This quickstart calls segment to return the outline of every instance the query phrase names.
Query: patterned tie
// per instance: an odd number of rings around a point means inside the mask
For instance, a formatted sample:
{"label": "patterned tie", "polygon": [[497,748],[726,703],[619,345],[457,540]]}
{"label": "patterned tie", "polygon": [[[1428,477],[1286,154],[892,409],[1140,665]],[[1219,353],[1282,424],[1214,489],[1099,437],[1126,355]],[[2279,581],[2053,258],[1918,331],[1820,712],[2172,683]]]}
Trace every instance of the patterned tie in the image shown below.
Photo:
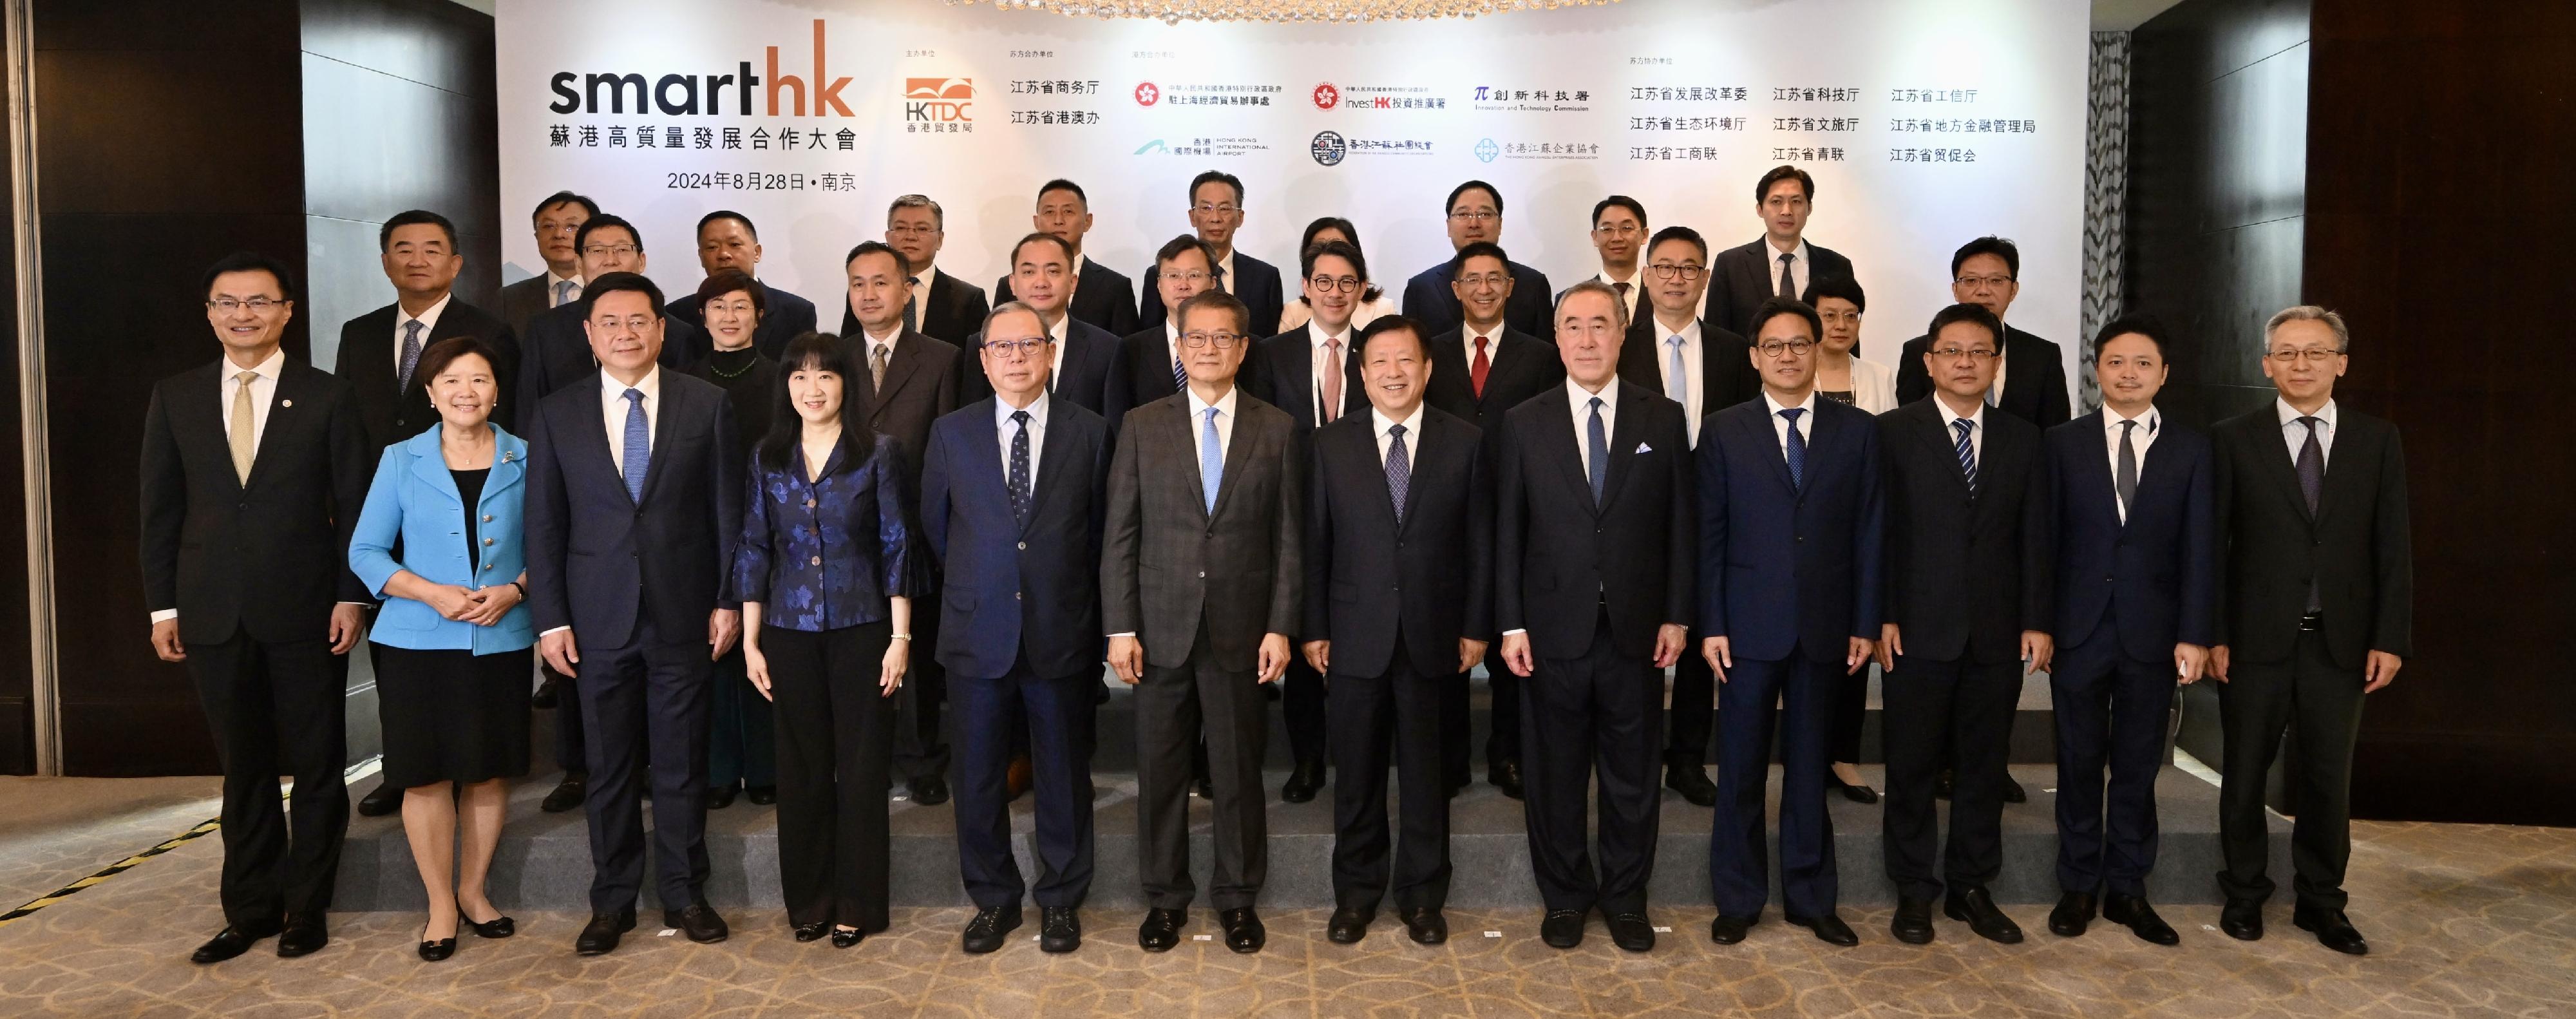
{"label": "patterned tie", "polygon": [[1489,340],[1487,336],[1479,335],[1474,338],[1474,355],[1469,372],[1472,386],[1477,399],[1481,400],[1490,371],[1490,362],[1487,351]]}
{"label": "patterned tie", "polygon": [[1330,423],[1340,415],[1342,406],[1342,358],[1340,353],[1341,341],[1336,338],[1328,338],[1325,345],[1327,367],[1322,377],[1322,405],[1320,419],[1321,423]]}
{"label": "patterned tie", "polygon": [[255,371],[241,371],[235,377],[237,386],[231,408],[228,434],[231,456],[239,481],[246,484],[253,463],[255,447],[255,423],[252,384],[259,376]]}
{"label": "patterned tie", "polygon": [[581,283],[568,279],[559,281],[555,284],[552,307],[558,307],[570,303],[580,296]]}
{"label": "patterned tie", "polygon": [[621,396],[631,403],[624,427],[622,473],[626,488],[633,500],[639,504],[649,466],[649,425],[643,404],[645,396],[636,388],[627,388]]}
{"label": "patterned tie", "polygon": [[1803,476],[1806,458],[1806,443],[1798,428],[1799,417],[1805,412],[1803,407],[1780,410],[1777,414],[1787,422],[1785,442],[1785,457],[1794,488],[1803,490]]}
{"label": "patterned tie", "polygon": [[1780,264],[1780,272],[1777,295],[1794,300],[1800,296],[1795,284],[1791,266],[1794,254],[1784,253],[1777,257]]}
{"label": "patterned tie", "polygon": [[416,318],[403,323],[403,341],[401,346],[398,373],[398,392],[408,390],[422,350],[420,337],[424,325]]}
{"label": "patterned tie", "polygon": [[1687,408],[1688,385],[1686,368],[1682,350],[1683,338],[1678,333],[1666,338],[1669,349],[1668,360],[1665,372],[1666,394],[1672,401]]}
{"label": "patterned tie", "polygon": [[1186,389],[1186,374],[1184,364],[1181,358],[1176,355],[1172,364],[1172,373],[1173,383],[1176,391]]}
{"label": "patterned tie", "polygon": [[872,392],[882,394],[884,379],[890,356],[890,349],[888,344],[880,342],[875,344],[870,357],[870,368],[872,380]]}
{"label": "patterned tie", "polygon": [[1010,419],[1018,425],[1012,440],[1008,476],[1009,495],[1016,520],[1024,525],[1031,502],[1030,445],[1028,426],[1031,416],[1026,410],[1015,410]]}
{"label": "patterned tie", "polygon": [[1602,504],[1606,491],[1606,477],[1608,465],[1607,432],[1602,412],[1605,402],[1596,396],[1589,400],[1590,415],[1587,427],[1587,472],[1589,485],[1596,507]]}
{"label": "patterned tie", "polygon": [[2133,420],[2119,422],[2123,429],[2117,460],[2115,479],[2115,490],[2123,521],[2135,497],[2137,486],[2138,464],[2132,437],[2137,423]]}
{"label": "patterned tie", "polygon": [[1952,426],[1956,434],[1955,449],[1968,488],[1973,496],[1976,492],[1977,474],[1976,456],[1971,440],[1973,422],[1965,418],[1953,420]]}
{"label": "patterned tie", "polygon": [[1633,288],[1632,283],[1627,281],[1619,281],[1611,283],[1622,305],[1627,305],[1629,301],[1629,296]]}
{"label": "patterned tie", "polygon": [[[2318,430],[2321,419],[2313,415],[2300,417],[2296,420],[2307,427],[2307,434],[2295,462],[2295,469],[2310,519],[2314,521],[2319,506],[2325,470],[2324,457]],[[2322,607],[2316,583],[2312,576],[2306,607],[2308,613],[2320,612]]]}
{"label": "patterned tie", "polygon": [[1409,492],[1410,466],[1404,439],[1406,428],[1400,423],[1389,428],[1391,443],[1385,463],[1388,487],[1398,524],[1402,525]]}
{"label": "patterned tie", "polygon": [[913,276],[908,278],[911,288],[905,305],[904,320],[906,331],[918,331],[918,289],[921,284],[919,276]]}
{"label": "patterned tie", "polygon": [[1204,508],[1212,515],[1222,481],[1222,446],[1215,423],[1219,410],[1213,406],[1204,411],[1205,421],[1200,441],[1199,457],[1202,480]]}

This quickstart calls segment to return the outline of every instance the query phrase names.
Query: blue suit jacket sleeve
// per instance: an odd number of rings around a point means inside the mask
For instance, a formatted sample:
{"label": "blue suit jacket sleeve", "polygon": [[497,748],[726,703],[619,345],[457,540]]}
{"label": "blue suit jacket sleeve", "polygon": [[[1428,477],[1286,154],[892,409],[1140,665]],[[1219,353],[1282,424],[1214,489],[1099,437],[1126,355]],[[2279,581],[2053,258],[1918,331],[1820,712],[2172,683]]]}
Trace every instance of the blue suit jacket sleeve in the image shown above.
{"label": "blue suit jacket sleeve", "polygon": [[349,566],[363,585],[378,599],[385,598],[384,587],[403,567],[391,557],[392,546],[399,536],[404,514],[401,495],[402,475],[408,470],[407,455],[398,444],[385,448],[354,529],[349,549]]}
{"label": "blue suit jacket sleeve", "polygon": [[924,451],[919,524],[932,563],[944,569],[946,565],[950,485],[949,477],[947,428],[934,422]]}
{"label": "blue suit jacket sleeve", "polygon": [[1879,430],[1869,421],[1860,430],[1864,454],[1858,522],[1860,530],[1854,547],[1855,576],[1852,636],[1870,640],[1879,639],[1881,623],[1886,620],[1887,544],[1888,524],[1885,471]]}
{"label": "blue suit jacket sleeve", "polygon": [[2203,443],[2202,453],[2193,463],[2184,509],[2185,517],[2181,531],[2183,569],[2177,625],[2178,641],[2208,647],[2217,640],[2215,605],[2218,579],[2216,569],[2216,526],[2213,458],[2209,444]]}
{"label": "blue suit jacket sleeve", "polygon": [[562,465],[547,415],[542,406],[531,406],[529,416],[529,457],[525,506],[526,521],[524,538],[527,548],[528,594],[536,631],[541,634],[571,625],[564,556],[566,552],[568,500],[561,472]]}

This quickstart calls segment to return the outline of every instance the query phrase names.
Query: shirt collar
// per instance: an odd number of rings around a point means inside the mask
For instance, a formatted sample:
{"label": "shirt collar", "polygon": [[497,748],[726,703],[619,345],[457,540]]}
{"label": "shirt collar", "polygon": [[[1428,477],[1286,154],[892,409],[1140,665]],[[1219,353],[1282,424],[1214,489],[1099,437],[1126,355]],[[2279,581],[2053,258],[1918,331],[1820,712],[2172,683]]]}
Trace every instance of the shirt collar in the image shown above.
{"label": "shirt collar", "polygon": [[584,280],[580,275],[566,276],[559,275],[550,269],[545,274],[546,288],[549,295],[553,293],[557,285],[563,282],[572,282],[578,287],[586,285]]}
{"label": "shirt collar", "polygon": [[[2284,399],[2276,397],[2275,406],[2279,423],[2285,428],[2297,423],[2302,414]],[[2336,424],[2337,416],[2337,404],[2331,397],[2314,415],[2320,419],[2324,431],[2331,432]]]}
{"label": "shirt collar", "polygon": [[[914,267],[912,277],[920,281],[916,286],[917,290],[925,291],[936,280],[935,255],[932,260]],[[926,297],[926,293],[915,295]]]}
{"label": "shirt collar", "polygon": [[1608,266],[1604,264],[1596,277],[1601,283],[1614,285],[1622,282],[1630,284],[1632,295],[1641,290],[1642,286],[1640,279],[1644,263],[1640,263],[1639,267],[1632,270],[1627,278],[1623,279],[1615,278]]}
{"label": "shirt collar", "polygon": [[[1240,385],[1230,385],[1224,395],[1219,398],[1213,406],[1225,420],[1231,421],[1236,414],[1237,397],[1240,391]],[[1183,390],[1194,419],[1202,421],[1210,405],[1201,401],[1195,389],[1185,385]]]}
{"label": "shirt collar", "polygon": [[1057,349],[1059,358],[1067,340],[1072,317],[1069,313],[1059,317],[1056,323],[1047,329],[1051,341]]}
{"label": "shirt collar", "polygon": [[1328,335],[1324,332],[1319,319],[1310,319],[1308,326],[1311,347],[1319,352],[1324,349],[1325,342],[1329,339],[1335,339],[1340,341],[1345,352],[1349,351],[1354,330],[1347,322],[1340,333]]}
{"label": "shirt collar", "polygon": [[401,306],[397,301],[397,331],[406,322],[417,320],[423,323],[424,332],[434,329],[437,322],[454,297],[451,290],[417,316],[402,311]]}
{"label": "shirt collar", "polygon": [[[247,370],[251,371],[265,380],[275,382],[280,378],[285,360],[285,354],[281,346],[260,362]],[[245,369],[239,367],[227,357],[223,359],[223,370],[228,381]]]}
{"label": "shirt collar", "polygon": [[879,337],[869,333],[865,326],[860,327],[864,348],[861,353],[861,360],[873,353],[874,346],[879,343],[887,345],[889,358],[905,332],[899,320],[885,336]]}
{"label": "shirt collar", "polygon": [[600,374],[604,401],[613,403],[622,399],[623,392],[630,387],[642,392],[647,405],[658,402],[660,377],[659,364],[650,364],[644,376],[631,387],[621,382],[602,368]]}
{"label": "shirt collar", "polygon": [[2125,420],[2136,420],[2150,436],[2155,434],[2160,426],[2160,410],[2151,404],[2146,411],[2134,419],[2124,418],[2106,405],[2103,408],[2103,416],[2106,432],[2116,438],[2120,423]]}
{"label": "shirt collar", "polygon": [[1780,255],[1785,254],[1792,256],[1794,265],[1809,265],[1810,251],[1808,245],[1801,234],[1798,245],[1784,253],[1769,241],[1767,234],[1761,242],[1771,266],[1776,269]]}
{"label": "shirt collar", "polygon": [[1659,347],[1671,337],[1678,335],[1684,337],[1687,343],[1696,344],[1702,339],[1701,325],[1695,318],[1681,330],[1670,330],[1665,327],[1661,319],[1651,314],[1646,317],[1654,323],[1654,334]]}
{"label": "shirt collar", "polygon": [[1620,385],[1615,378],[1597,394],[1588,391],[1569,376],[1563,384],[1572,408],[1577,414],[1588,414],[1590,400],[1596,397],[1602,400],[1604,413],[1615,413],[1618,402],[1617,398]]}
{"label": "shirt collar", "polygon": [[1793,409],[1806,410],[1805,419],[1812,420],[1817,403],[1817,393],[1812,387],[1800,404],[1793,406],[1780,404],[1766,388],[1762,394],[1763,398],[1771,413],[1775,416],[1781,411]]}
{"label": "shirt collar", "polygon": [[1987,405],[1981,401],[1975,411],[1963,418],[1951,410],[1950,406],[1936,395],[1932,400],[1938,411],[1945,429],[1953,428],[1955,422],[1963,419],[1971,422],[1973,431],[1984,428],[1983,420]]}
{"label": "shirt collar", "polygon": [[1423,408],[1428,404],[1417,404],[1411,415],[1400,421],[1388,418],[1383,411],[1372,406],[1371,413],[1374,431],[1379,438],[1385,438],[1388,434],[1391,426],[1401,424],[1405,429],[1405,433],[1418,441],[1421,433],[1420,428],[1423,417]]}
{"label": "shirt collar", "polygon": [[1006,400],[996,395],[996,423],[1004,429],[1011,427],[1013,414],[1024,409],[1030,416],[1032,426],[1042,430],[1046,424],[1050,398],[1043,388],[1027,408],[1015,408]]}

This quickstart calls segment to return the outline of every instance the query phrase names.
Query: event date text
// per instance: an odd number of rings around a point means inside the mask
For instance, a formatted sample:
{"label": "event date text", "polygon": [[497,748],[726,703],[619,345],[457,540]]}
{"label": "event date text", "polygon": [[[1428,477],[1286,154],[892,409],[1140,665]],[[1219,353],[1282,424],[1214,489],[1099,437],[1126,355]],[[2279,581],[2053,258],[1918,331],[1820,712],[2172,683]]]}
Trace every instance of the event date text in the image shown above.
{"label": "event date text", "polygon": [[808,176],[801,173],[749,172],[666,172],[666,190],[800,191],[808,189]]}

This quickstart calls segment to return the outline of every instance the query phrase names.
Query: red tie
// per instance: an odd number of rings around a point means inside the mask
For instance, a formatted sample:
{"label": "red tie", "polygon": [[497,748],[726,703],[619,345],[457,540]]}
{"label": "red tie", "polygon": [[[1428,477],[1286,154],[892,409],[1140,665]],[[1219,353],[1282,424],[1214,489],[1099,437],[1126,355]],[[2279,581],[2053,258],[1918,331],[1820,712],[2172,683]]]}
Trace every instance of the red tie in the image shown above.
{"label": "red tie", "polygon": [[1471,382],[1477,399],[1481,400],[1490,369],[1490,363],[1486,350],[1489,339],[1485,336],[1479,335],[1474,338],[1475,355],[1471,364],[1470,373]]}

